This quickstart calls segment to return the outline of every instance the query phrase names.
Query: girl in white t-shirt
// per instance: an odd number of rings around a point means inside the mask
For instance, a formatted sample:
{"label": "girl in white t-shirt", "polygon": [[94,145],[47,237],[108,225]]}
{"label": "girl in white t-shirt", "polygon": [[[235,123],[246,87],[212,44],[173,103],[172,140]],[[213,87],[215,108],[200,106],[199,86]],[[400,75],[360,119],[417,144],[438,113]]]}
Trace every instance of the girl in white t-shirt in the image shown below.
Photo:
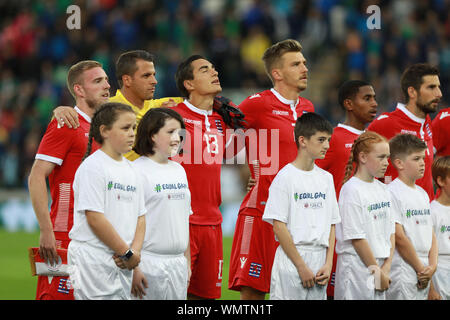
{"label": "girl in white t-shirt", "polygon": [[[385,299],[385,291],[389,288],[390,280],[389,275],[394,245],[394,225],[391,213],[391,206],[390,197],[385,185],[375,178],[383,177],[388,165],[389,145],[385,138],[374,132],[367,131],[360,135],[353,144],[350,157],[347,165],[344,183],[339,196],[339,204],[341,219],[341,223],[336,225],[336,252],[338,256],[336,269],[335,300],[380,300]],[[354,165],[355,163],[355,174],[351,177]]]}
{"label": "girl in white t-shirt", "polygon": [[168,108],[156,108],[148,111],[141,120],[138,128],[136,143],[134,151],[142,156],[132,163],[144,180],[146,214],[146,233],[142,253],[142,261],[138,268],[134,268],[132,295],[138,299],[154,300],[159,299],[179,300],[186,299],[190,272],[189,222],[190,208],[190,193],[186,174],[184,168],[176,162],[169,160],[169,157],[176,155],[179,151],[181,141],[180,132],[184,127],[183,119],[177,112]]}
{"label": "girl in white t-shirt", "polygon": [[97,110],[92,118],[87,155],[89,154],[93,138],[102,147],[85,159],[76,172],[73,185],[74,193],[74,224],[69,234],[71,241],[68,250],[68,262],[71,267],[70,275],[75,299],[131,299],[132,269],[138,265],[145,231],[145,212],[144,193],[139,174],[122,155],[131,150],[134,141],[136,121],[135,114],[129,106],[118,103],[106,103]]}
{"label": "girl in white t-shirt", "polygon": [[437,239],[438,251],[438,259],[437,268],[433,276],[429,295],[429,299],[437,299],[450,300],[450,156],[445,156],[435,159],[432,168],[432,174],[435,185],[439,188],[440,192],[437,198],[431,202],[431,215],[434,231]]}

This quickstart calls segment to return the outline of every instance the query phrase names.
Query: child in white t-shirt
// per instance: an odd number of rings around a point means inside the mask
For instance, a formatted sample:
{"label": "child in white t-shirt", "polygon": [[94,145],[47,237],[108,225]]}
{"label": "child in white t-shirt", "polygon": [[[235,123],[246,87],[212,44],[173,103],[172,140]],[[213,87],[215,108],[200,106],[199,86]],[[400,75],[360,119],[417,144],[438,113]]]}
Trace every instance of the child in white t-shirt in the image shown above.
{"label": "child in white t-shirt", "polygon": [[429,299],[437,299],[450,300],[450,156],[445,156],[435,159],[432,168],[432,174],[435,185],[439,188],[440,192],[437,198],[431,202],[431,216],[438,247],[438,259],[436,272],[433,276],[429,295]]}
{"label": "child in white t-shirt", "polygon": [[[391,212],[391,201],[385,185],[375,178],[383,177],[388,165],[389,146],[385,138],[374,132],[368,131],[363,133],[354,141],[345,174],[344,183],[339,196],[339,205],[341,221],[336,227],[336,251],[338,256],[336,269],[335,300],[385,300],[385,291],[389,288],[390,280],[389,276],[394,246],[394,225]],[[355,163],[355,174],[351,177]]]}
{"label": "child in white t-shirt", "polygon": [[134,269],[132,294],[137,299],[156,300],[161,299],[177,300],[186,299],[190,272],[189,219],[190,211],[190,193],[186,174],[184,168],[176,162],[169,160],[169,157],[176,155],[181,147],[180,130],[184,129],[184,123],[182,117],[174,110],[167,108],[155,108],[148,111],[141,120],[138,129],[134,151],[142,156],[133,161],[133,165],[144,178],[145,202],[147,211],[146,218],[146,233],[142,253],[142,259],[139,267]]}
{"label": "child in white t-shirt", "polygon": [[391,162],[398,172],[398,177],[388,185],[388,189],[391,194],[395,226],[395,242],[396,246],[391,269],[392,286],[387,293],[387,298],[397,300],[424,300],[428,298],[429,284],[437,266],[437,252],[436,239],[433,229],[431,217],[430,201],[427,192],[415,183],[416,180],[422,178],[425,170],[425,154],[428,150],[426,143],[416,136],[408,134],[399,134],[390,140]]}
{"label": "child in white t-shirt", "polygon": [[276,238],[280,245],[276,251],[271,276],[270,299],[292,299],[311,300],[326,299],[326,289],[330,276],[332,265],[334,246],[335,224],[340,221],[332,175],[318,167],[314,163],[315,159],[323,159],[329,147],[329,142],[332,132],[332,128],[328,121],[314,113],[307,113],[298,118],[294,131],[295,140],[298,148],[298,153],[296,159],[281,169],[274,179],[269,189],[269,195],[263,216],[263,220],[272,224]]}
{"label": "child in white t-shirt", "polygon": [[87,156],[94,138],[102,147],[83,161],[76,172],[73,185],[74,193],[74,223],[69,235],[72,240],[68,249],[68,263],[71,267],[70,275],[76,300],[105,299],[131,299],[132,270],[140,263],[140,254],[145,232],[145,208],[143,188],[138,173],[122,155],[130,150],[134,142],[135,115],[131,107],[118,103],[106,103],[97,110],[92,118]]}

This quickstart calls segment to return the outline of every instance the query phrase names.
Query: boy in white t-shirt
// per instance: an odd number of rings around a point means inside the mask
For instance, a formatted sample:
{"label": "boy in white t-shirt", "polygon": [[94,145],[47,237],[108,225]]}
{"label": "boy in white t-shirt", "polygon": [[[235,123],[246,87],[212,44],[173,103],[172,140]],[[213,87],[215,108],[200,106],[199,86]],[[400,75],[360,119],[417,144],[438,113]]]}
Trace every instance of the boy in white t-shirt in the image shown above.
{"label": "boy in white t-shirt", "polygon": [[434,160],[432,167],[432,174],[435,184],[440,190],[439,197],[431,202],[431,216],[438,247],[438,260],[436,272],[433,276],[429,295],[429,299],[437,299],[450,300],[450,156],[444,156]]}
{"label": "boy in white t-shirt", "polygon": [[335,236],[335,226],[340,220],[332,175],[315,165],[314,160],[324,158],[329,146],[329,142],[332,132],[332,128],[328,121],[316,113],[307,113],[297,119],[294,134],[298,150],[296,159],[281,169],[273,181],[269,189],[269,195],[263,216],[263,220],[272,224],[276,238],[280,245],[277,249],[271,274],[270,299],[290,299],[313,300],[326,299],[326,286],[329,280],[332,266]]}
{"label": "boy in white t-shirt", "polygon": [[430,200],[426,191],[414,183],[423,176],[425,169],[425,161],[427,146],[420,138],[410,134],[399,134],[390,140],[391,162],[398,172],[399,176],[387,186],[391,195],[395,227],[395,251],[391,268],[392,285],[387,292],[387,299],[402,300],[424,300],[428,298],[429,284],[437,266],[437,246],[431,218]]}

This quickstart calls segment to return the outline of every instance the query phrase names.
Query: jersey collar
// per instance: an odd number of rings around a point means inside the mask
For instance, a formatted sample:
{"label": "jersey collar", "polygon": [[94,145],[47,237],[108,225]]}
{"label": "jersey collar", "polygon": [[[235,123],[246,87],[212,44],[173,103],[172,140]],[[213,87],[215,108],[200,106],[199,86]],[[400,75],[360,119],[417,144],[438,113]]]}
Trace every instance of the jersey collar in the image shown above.
{"label": "jersey collar", "polygon": [[82,111],[76,106],[74,108],[78,113],[79,114],[89,123],[91,123],[91,119],[87,114]]}
{"label": "jersey collar", "polygon": [[360,130],[345,124],[340,123],[336,126],[344,129],[345,129],[355,134],[360,135],[365,132],[363,131],[365,130]]}
{"label": "jersey collar", "polygon": [[187,108],[193,112],[204,116],[205,120],[205,125],[206,131],[210,131],[210,127],[211,127],[210,123],[208,119],[208,116],[210,116],[213,114],[213,110],[206,110],[200,109],[191,104],[186,98],[183,103],[185,104]]}
{"label": "jersey collar", "polygon": [[273,88],[270,88],[271,91],[275,96],[281,102],[285,104],[292,105],[297,105],[297,104],[299,100],[297,97],[297,100],[289,100],[285,98]]}
{"label": "jersey collar", "polygon": [[297,116],[296,107],[299,101],[299,98],[296,99],[298,100],[289,100],[285,98],[273,88],[270,88],[271,91],[279,101],[290,106],[291,112],[292,110],[294,120],[297,120]]}
{"label": "jersey collar", "polygon": [[417,116],[412,113],[412,112],[407,109],[405,105],[401,103],[397,103],[397,109],[398,109],[404,113],[412,120],[418,123],[423,124],[425,123],[425,119],[417,117]]}
{"label": "jersey collar", "polygon": [[208,116],[212,115],[213,111],[212,109],[210,110],[206,110],[200,109],[191,104],[186,98],[183,103],[192,111],[199,114],[206,116]]}

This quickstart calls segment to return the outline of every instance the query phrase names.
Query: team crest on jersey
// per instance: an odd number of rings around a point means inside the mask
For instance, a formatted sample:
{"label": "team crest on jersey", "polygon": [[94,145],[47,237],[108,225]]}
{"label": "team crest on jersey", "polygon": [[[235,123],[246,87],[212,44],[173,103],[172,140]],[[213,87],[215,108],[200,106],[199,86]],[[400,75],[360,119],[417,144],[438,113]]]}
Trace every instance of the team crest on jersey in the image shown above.
{"label": "team crest on jersey", "polygon": [[223,129],[221,121],[218,119],[216,119],[215,122],[218,133],[223,134]]}
{"label": "team crest on jersey", "polygon": [[71,288],[70,279],[60,279],[60,280],[57,291],[58,292],[66,294],[69,294],[70,288]]}
{"label": "team crest on jersey", "polygon": [[249,272],[249,276],[250,276],[258,278],[260,277],[260,274],[262,269],[262,265],[257,263],[252,262],[250,265]]}

